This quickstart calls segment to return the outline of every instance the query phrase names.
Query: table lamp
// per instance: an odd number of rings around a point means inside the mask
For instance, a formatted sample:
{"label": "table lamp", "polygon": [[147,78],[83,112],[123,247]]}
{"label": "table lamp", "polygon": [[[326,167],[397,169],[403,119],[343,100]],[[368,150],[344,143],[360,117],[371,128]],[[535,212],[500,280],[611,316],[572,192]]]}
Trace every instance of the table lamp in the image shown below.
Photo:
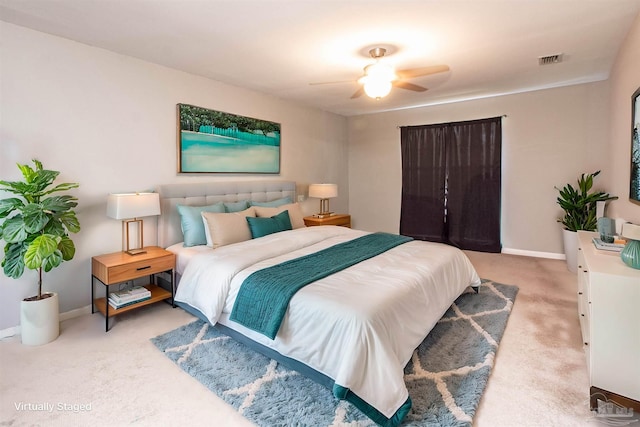
{"label": "table lamp", "polygon": [[315,217],[322,218],[330,216],[332,213],[329,209],[329,199],[334,198],[338,196],[338,189],[336,184],[311,184],[309,187],[309,197],[316,198],[320,198],[320,212],[314,215]]}
{"label": "table lamp", "polygon": [[[141,217],[160,215],[159,195],[156,193],[122,193],[120,194],[109,194],[107,202],[107,216],[111,218],[122,220],[122,250],[129,255],[136,255],[145,253],[143,239],[143,221]],[[130,225],[137,222],[138,230],[138,238],[139,246],[136,248],[130,248]]]}

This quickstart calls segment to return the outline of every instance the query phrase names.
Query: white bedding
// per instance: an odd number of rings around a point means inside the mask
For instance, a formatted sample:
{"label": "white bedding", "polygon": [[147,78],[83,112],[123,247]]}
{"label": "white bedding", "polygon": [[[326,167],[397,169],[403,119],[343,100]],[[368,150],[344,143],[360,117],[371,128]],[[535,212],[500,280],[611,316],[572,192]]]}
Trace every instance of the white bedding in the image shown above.
{"label": "white bedding", "polygon": [[324,226],[296,229],[195,254],[184,270],[175,299],[198,310],[213,324],[219,321],[260,343],[303,363],[333,379],[337,385],[347,388],[390,419],[409,397],[403,378],[403,370],[413,352],[455,299],[470,285],[479,286],[480,279],[466,256],[459,250],[451,246],[420,241],[409,242],[302,288],[292,299],[277,336],[273,341],[228,319],[240,286],[245,278],[254,271],[368,234],[343,227]]}
{"label": "white bedding", "polygon": [[176,267],[175,271],[177,275],[182,275],[187,265],[195,255],[205,252],[211,252],[213,249],[205,245],[201,245],[185,247],[182,241],[166,248],[166,250],[170,251],[176,255]]}

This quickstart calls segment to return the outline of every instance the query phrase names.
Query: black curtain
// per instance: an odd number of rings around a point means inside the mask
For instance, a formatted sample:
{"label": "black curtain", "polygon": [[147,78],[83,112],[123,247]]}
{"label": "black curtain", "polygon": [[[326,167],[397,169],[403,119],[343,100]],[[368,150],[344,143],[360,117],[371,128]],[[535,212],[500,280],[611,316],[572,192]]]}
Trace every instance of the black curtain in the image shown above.
{"label": "black curtain", "polygon": [[421,127],[401,128],[402,176],[402,199],[400,233],[418,239],[439,242],[446,242],[445,221],[445,188],[446,166],[446,129],[430,126],[419,126]]}
{"label": "black curtain", "polygon": [[400,233],[419,239],[451,244],[462,249],[490,252],[500,252],[501,148],[501,117],[487,119],[443,124],[401,127],[402,178],[402,196]]}

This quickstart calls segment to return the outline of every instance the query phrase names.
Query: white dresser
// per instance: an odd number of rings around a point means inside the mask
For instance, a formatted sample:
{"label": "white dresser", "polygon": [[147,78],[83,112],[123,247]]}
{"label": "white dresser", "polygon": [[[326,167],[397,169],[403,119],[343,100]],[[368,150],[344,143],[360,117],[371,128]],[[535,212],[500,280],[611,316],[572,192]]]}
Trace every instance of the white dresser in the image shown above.
{"label": "white dresser", "polygon": [[[626,407],[640,408],[640,270],[630,268],[621,261],[619,253],[596,250],[592,240],[598,233],[579,231],[578,268],[578,307],[582,336],[584,341],[591,388],[591,408],[597,407],[596,398],[607,397]],[[602,395],[594,396],[597,392]]]}

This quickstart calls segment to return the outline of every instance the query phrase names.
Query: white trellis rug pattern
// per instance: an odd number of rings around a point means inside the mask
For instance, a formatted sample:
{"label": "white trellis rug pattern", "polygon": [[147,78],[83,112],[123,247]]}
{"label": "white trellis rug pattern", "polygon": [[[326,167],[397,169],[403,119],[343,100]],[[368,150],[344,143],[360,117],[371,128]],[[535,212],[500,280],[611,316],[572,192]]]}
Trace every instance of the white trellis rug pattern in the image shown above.
{"label": "white trellis rug pattern", "polygon": [[[225,336],[205,322],[199,320],[154,338],[152,342],[182,369],[210,389],[244,416],[259,426],[374,426],[373,422],[349,403],[337,400],[328,389]],[[411,361],[405,368],[405,381],[414,406],[401,426],[423,426],[470,427],[493,365],[495,356],[518,290],[516,286],[506,285],[484,280],[477,295],[470,289],[458,298],[414,353]]]}

